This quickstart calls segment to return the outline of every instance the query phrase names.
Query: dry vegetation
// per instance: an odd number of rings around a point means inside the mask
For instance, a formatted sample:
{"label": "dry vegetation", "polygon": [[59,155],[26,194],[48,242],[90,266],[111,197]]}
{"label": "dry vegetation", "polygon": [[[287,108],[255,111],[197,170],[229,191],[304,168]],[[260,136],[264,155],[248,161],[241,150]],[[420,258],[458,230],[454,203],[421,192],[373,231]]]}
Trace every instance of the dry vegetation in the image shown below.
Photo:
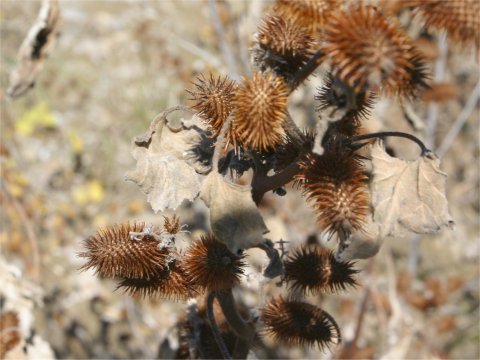
{"label": "dry vegetation", "polygon": [[[133,136],[144,133],[157,112],[178,104],[193,104],[186,89],[196,91],[192,82],[199,73],[231,76],[251,75],[249,48],[267,2],[220,1],[213,9],[209,1],[156,1],[136,2],[76,1],[60,2],[62,17],[59,41],[46,61],[33,89],[20,98],[8,98],[9,75],[16,63],[19,46],[37,16],[41,2],[4,0],[0,4],[1,67],[0,74],[1,129],[0,160],[1,171],[0,184],[1,225],[0,232],[0,352],[8,350],[6,358],[22,358],[24,345],[39,358],[180,358],[177,324],[184,322],[189,304],[124,295],[110,280],[94,277],[92,272],[78,272],[86,261],[78,257],[83,239],[110,224],[135,220],[160,225],[165,220],[153,211],[136,185],[123,181],[125,173],[135,167],[131,145]],[[403,109],[395,99],[382,97],[361,127],[371,132],[387,129],[415,134],[442,158],[441,169],[448,174],[447,197],[456,228],[433,235],[386,239],[376,257],[356,262],[358,287],[336,294],[312,295],[307,292],[308,301],[328,310],[342,331],[342,345],[325,350],[300,346],[302,339],[292,341],[292,346],[278,346],[267,333],[256,356],[290,358],[479,358],[479,212],[479,93],[478,48],[451,41],[435,30],[422,33],[419,18],[405,14],[401,18],[427,62],[431,87]],[[319,230],[314,213],[296,187],[288,186],[286,197],[267,192],[259,208],[273,241],[288,240],[291,246],[316,243],[334,246]],[[327,69],[319,67],[317,77],[311,77],[289,97],[289,111],[300,126],[314,128],[319,104],[315,99]],[[197,200],[176,212],[191,233],[179,232],[186,242],[208,236],[208,216],[205,204]],[[258,291],[258,277],[243,277],[237,294],[249,308],[256,307],[266,294],[284,294],[271,282]],[[389,139],[386,146],[398,157],[412,159],[418,155],[418,147],[400,139]],[[246,251],[248,262],[258,270],[267,259],[259,249]],[[382,3],[386,11],[397,11],[394,1]],[[249,128],[247,123],[240,140],[248,142]],[[468,40],[478,39],[478,33],[467,32]],[[463,37],[455,26],[453,38]],[[271,306],[283,307],[282,298]],[[200,253],[204,244],[195,243]],[[261,137],[258,147],[266,146]],[[458,124],[458,133],[450,132]],[[329,30],[334,34],[339,25]],[[231,258],[239,263],[245,259]]]}

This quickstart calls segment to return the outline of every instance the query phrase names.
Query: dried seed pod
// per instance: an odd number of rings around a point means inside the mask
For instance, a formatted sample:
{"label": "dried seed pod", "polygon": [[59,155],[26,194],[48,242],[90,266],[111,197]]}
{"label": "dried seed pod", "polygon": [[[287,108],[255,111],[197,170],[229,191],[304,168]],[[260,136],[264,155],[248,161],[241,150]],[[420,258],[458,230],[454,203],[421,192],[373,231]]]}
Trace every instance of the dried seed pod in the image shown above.
{"label": "dried seed pod", "polygon": [[255,64],[263,71],[270,69],[281,76],[290,77],[303,66],[312,54],[313,46],[313,41],[307,29],[287,19],[269,15],[264,18],[258,30],[258,37],[256,46],[253,50],[253,56]]}
{"label": "dried seed pod", "polygon": [[191,91],[187,90],[195,103],[192,108],[198,111],[199,116],[205,120],[214,132],[213,137],[218,136],[224,122],[232,111],[232,103],[236,86],[235,82],[226,77],[218,76],[216,79],[211,73],[209,79],[205,79],[202,73],[196,80],[194,84],[195,90]]}
{"label": "dried seed pod", "polygon": [[236,255],[231,252],[224,243],[219,241],[213,235],[203,236],[200,240],[195,241],[187,251],[183,261],[185,270],[188,278],[191,283],[207,290],[214,290],[229,289],[238,284],[245,265],[243,261],[243,255]]}
{"label": "dried seed pod", "polygon": [[170,217],[165,216],[163,217],[164,221],[163,227],[169,234],[174,235],[178,233],[181,229],[179,218],[177,214],[173,214],[173,216],[169,218]]}
{"label": "dried seed pod", "polygon": [[277,0],[272,7],[272,13],[279,17],[291,19],[291,21],[308,29],[312,36],[315,36],[323,27],[327,21],[331,11],[338,7],[341,1],[337,0]]}
{"label": "dried seed pod", "polygon": [[84,246],[86,250],[78,255],[88,259],[88,262],[81,267],[84,270],[93,268],[99,275],[107,277],[140,278],[150,279],[156,277],[162,270],[166,268],[166,262],[169,257],[169,249],[159,249],[159,241],[152,235],[144,235],[137,239],[131,237],[130,232],[140,233],[144,231],[145,227],[144,223],[137,223],[133,224],[122,224],[110,226],[104,229],[99,231],[94,235],[84,240]]}
{"label": "dried seed pod", "polygon": [[170,262],[168,267],[157,273],[154,277],[148,278],[125,278],[118,282],[118,288],[122,288],[127,293],[132,296],[136,295],[163,298],[177,300],[185,300],[195,295],[195,291],[193,286],[188,280],[180,261]]}
{"label": "dried seed pod", "polygon": [[279,77],[274,76],[271,72],[263,73],[255,73],[252,79],[245,79],[236,91],[234,101],[235,109],[234,130],[243,144],[255,150],[264,151],[272,148],[280,142],[284,133],[282,125],[286,117],[288,94],[288,89],[284,81]]}
{"label": "dried seed pod", "polygon": [[395,20],[386,17],[373,7],[366,5],[360,5],[332,13],[323,36],[324,44],[320,47],[329,57],[332,68],[332,73],[353,88],[358,93],[379,89],[389,94],[410,96],[416,85],[424,86],[424,74],[423,63],[411,40],[397,25]]}
{"label": "dried seed pod", "polygon": [[432,0],[428,1],[414,0],[402,0],[403,6],[413,7],[413,11],[424,21],[426,28],[432,28],[446,31],[452,40],[466,45],[473,44],[478,48],[480,45],[480,18],[478,15],[480,12],[480,2],[477,0]]}
{"label": "dried seed pod", "polygon": [[331,108],[331,112],[327,115],[330,117],[334,117],[336,111],[344,111],[345,115],[341,118],[350,119],[355,127],[359,127],[361,120],[367,118],[370,114],[370,112],[374,105],[375,99],[375,94],[362,92],[355,94],[349,86],[339,79],[329,73],[326,77],[324,84],[318,89],[314,99],[319,101],[319,104],[316,108],[317,111],[324,111]]}
{"label": "dried seed pod", "polygon": [[302,246],[292,251],[284,263],[285,271],[285,279],[289,282],[292,289],[299,290],[305,294],[311,293],[315,294],[326,290],[332,292],[345,289],[350,286],[354,288],[357,284],[353,276],[358,270],[353,269],[353,263],[337,261],[334,255],[333,251],[319,246]]}
{"label": "dried seed pod", "polygon": [[332,316],[320,308],[304,302],[283,300],[282,296],[274,299],[262,309],[261,317],[265,325],[267,333],[273,336],[276,342],[283,343],[288,346],[295,346],[302,345],[313,346],[316,344],[322,349],[332,344],[339,344],[341,341],[341,335],[340,330],[336,322]]}
{"label": "dried seed pod", "polygon": [[368,178],[358,156],[347,152],[337,151],[329,151],[322,155],[312,154],[307,155],[306,160],[302,161],[300,165],[303,171],[296,176],[297,182],[303,187],[304,193],[313,204],[316,211],[320,228],[331,236],[336,233],[341,238],[346,238],[351,232],[361,229],[369,212],[369,198],[366,183]]}

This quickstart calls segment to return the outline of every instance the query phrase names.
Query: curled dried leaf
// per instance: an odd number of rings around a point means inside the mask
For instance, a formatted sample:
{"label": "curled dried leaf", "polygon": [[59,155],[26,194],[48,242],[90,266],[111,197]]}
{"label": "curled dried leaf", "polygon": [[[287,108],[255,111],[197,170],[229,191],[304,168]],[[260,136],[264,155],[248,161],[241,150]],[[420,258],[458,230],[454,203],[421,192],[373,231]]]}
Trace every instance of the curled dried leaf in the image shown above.
{"label": "curled dried leaf", "polygon": [[147,195],[147,199],[155,212],[162,211],[166,209],[176,209],[184,200],[193,201],[199,194],[202,176],[196,171],[196,167],[192,165],[192,159],[187,160],[188,151],[192,145],[192,138],[199,139],[199,133],[203,132],[202,127],[194,124],[200,123],[196,117],[192,118],[190,126],[185,126],[185,121],[180,129],[172,129],[167,125],[166,112],[153,119],[149,132],[142,136],[137,138],[132,153],[137,162],[135,170],[129,172],[125,175],[125,179],[135,182]]}
{"label": "curled dried leaf", "polygon": [[210,221],[212,230],[215,236],[226,244],[229,249],[236,255],[240,249],[246,249],[260,244],[263,240],[263,236],[268,230],[259,211],[252,198],[250,186],[242,186],[228,182],[219,174],[215,172],[211,172],[206,178],[202,184],[201,197],[210,210]]}

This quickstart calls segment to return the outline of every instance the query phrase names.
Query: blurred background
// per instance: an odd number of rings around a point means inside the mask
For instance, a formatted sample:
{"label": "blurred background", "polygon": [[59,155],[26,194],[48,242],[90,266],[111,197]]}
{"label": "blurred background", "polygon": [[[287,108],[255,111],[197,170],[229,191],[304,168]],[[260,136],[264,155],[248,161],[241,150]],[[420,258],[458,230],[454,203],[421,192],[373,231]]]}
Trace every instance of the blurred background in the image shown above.
{"label": "blurred background", "polygon": [[[83,260],[77,257],[82,241],[99,228],[121,222],[137,220],[160,225],[163,214],[154,214],[138,186],[123,180],[124,174],[136,166],[131,153],[133,137],[144,133],[155,114],[177,104],[189,104],[185,90],[199,73],[229,74],[234,80],[251,73],[248,52],[266,1],[60,1],[60,35],[32,89],[19,98],[8,98],[9,76],[16,66],[18,49],[38,15],[41,1],[1,0],[0,5],[1,62],[0,77],[1,134],[0,155],[1,174],[0,289],[2,355],[12,359],[24,357],[24,346],[31,358],[173,358],[178,347],[177,322],[184,318],[187,305],[162,300],[133,298],[116,291],[114,282],[95,277],[92,272],[79,272]],[[426,141],[432,149],[441,149],[443,171],[448,174],[447,196],[457,228],[434,236],[386,239],[377,257],[357,262],[360,287],[345,293],[308,298],[332,314],[342,329],[344,345],[324,352],[317,349],[285,348],[264,338],[276,358],[479,358],[479,162],[478,53],[453,44],[436,33],[416,39],[428,59],[434,89],[409,106],[411,113],[426,121],[423,127],[413,128],[398,103],[391,99],[381,99],[364,127],[373,131],[384,129],[412,132]],[[314,214],[296,189],[289,188],[285,197],[268,194],[260,207],[274,241],[285,239],[293,244],[327,241],[320,237]],[[291,96],[289,109],[298,125],[311,126],[316,121],[314,94],[322,81],[322,70]],[[177,212],[193,237],[208,228],[205,206],[199,201],[184,206]],[[239,292],[250,307],[258,306],[258,291],[248,282]],[[415,147],[393,141],[388,145],[400,156],[409,157]],[[21,327],[19,341],[11,340],[11,328]],[[262,255],[252,251],[251,261],[262,261]],[[274,284],[265,290],[279,293]],[[458,127],[458,135],[451,132],[452,126]],[[13,344],[7,353],[5,344]]]}

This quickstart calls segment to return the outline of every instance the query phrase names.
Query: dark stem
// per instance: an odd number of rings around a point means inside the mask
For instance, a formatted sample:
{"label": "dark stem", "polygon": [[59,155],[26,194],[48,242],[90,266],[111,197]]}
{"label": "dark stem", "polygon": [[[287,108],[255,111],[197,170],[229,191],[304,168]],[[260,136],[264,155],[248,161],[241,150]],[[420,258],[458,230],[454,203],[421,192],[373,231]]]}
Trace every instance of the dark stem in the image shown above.
{"label": "dark stem", "polygon": [[422,156],[432,152],[425,145],[422,141],[413,135],[406,133],[393,131],[389,132],[380,132],[361,135],[351,137],[345,140],[350,143],[363,140],[375,138],[392,137],[401,137],[406,138],[416,143],[421,148],[422,152]]}
{"label": "dark stem", "polygon": [[299,173],[300,169],[300,166],[297,159],[280,172],[276,174],[271,176],[254,174],[251,185],[252,187],[252,197],[255,203],[258,205],[266,192],[276,189],[292,181],[295,175]]}
{"label": "dark stem", "polygon": [[296,72],[294,76],[289,82],[289,86],[291,91],[295,90],[299,85],[301,83],[310,75],[311,75],[320,64],[323,56],[323,52],[317,50],[312,56],[305,65]]}
{"label": "dark stem", "polygon": [[232,358],[228,350],[222,337],[219,329],[216,323],[213,310],[213,305],[215,297],[215,292],[213,291],[208,295],[207,306],[207,314],[211,327],[214,338],[219,348],[222,355],[223,359],[232,359]]}
{"label": "dark stem", "polygon": [[244,320],[240,315],[237,310],[234,298],[231,289],[216,293],[216,295],[225,317],[230,326],[236,335],[238,336],[233,353],[233,358],[237,359],[238,358],[245,359],[247,356],[253,340],[254,334],[254,328],[253,324]]}
{"label": "dark stem", "polygon": [[283,124],[283,128],[288,137],[292,139],[293,143],[296,147],[298,149],[302,147],[305,141],[305,136],[295,123],[291,117],[290,114],[287,114],[287,117]]}
{"label": "dark stem", "polygon": [[220,159],[220,157],[224,149],[226,144],[227,136],[229,130],[233,119],[230,115],[224,122],[221,129],[216,142],[213,156],[212,157],[212,170],[216,172],[218,172],[218,163]]}

